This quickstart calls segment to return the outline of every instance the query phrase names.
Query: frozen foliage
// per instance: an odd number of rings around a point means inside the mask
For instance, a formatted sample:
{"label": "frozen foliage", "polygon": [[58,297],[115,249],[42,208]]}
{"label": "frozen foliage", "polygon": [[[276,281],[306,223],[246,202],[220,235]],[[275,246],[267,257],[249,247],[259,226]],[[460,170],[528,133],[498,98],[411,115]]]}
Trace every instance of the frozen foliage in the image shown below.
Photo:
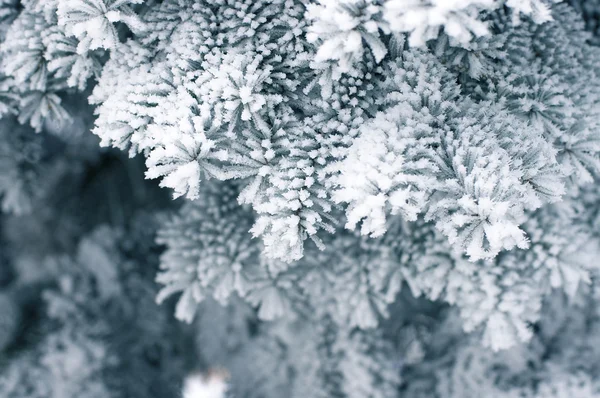
{"label": "frozen foliage", "polygon": [[83,54],[91,50],[99,48],[112,49],[116,47],[119,42],[117,30],[113,24],[119,22],[124,24],[134,31],[143,31],[143,25],[130,6],[141,3],[145,0],[58,0],[57,12],[59,25],[64,26],[67,33],[76,37],[79,41],[76,52]]}
{"label": "frozen foliage", "polygon": [[314,21],[310,27],[308,39],[312,42],[321,41],[319,50],[316,55],[317,60],[339,60],[341,68],[346,69],[355,57],[360,57],[366,46],[377,62],[382,61],[388,50],[379,37],[388,34],[396,34],[407,33],[410,44],[414,46],[424,46],[428,40],[436,39],[442,30],[458,45],[467,46],[472,39],[490,34],[485,14],[506,6],[511,10],[513,19],[517,20],[522,16],[527,16],[539,24],[552,19],[548,3],[543,0],[504,0],[500,1],[488,0],[464,0],[456,1],[434,0],[318,0],[308,6],[308,18]]}
{"label": "frozen foliage", "polygon": [[[513,22],[516,14],[486,13],[485,22],[500,33],[505,40],[493,45],[494,52],[468,44],[460,51],[451,30],[443,34],[435,52],[407,48],[402,35],[373,27],[378,14],[372,9],[394,4],[339,4],[335,8],[354,15],[356,19],[333,15],[326,25],[357,26],[372,54],[340,55],[340,68],[323,55],[344,47],[336,36],[318,50],[312,45],[327,29],[306,26],[302,6],[286,2],[257,3],[241,13],[251,12],[255,26],[246,27],[234,4],[222,3],[194,12],[201,5],[184,2],[150,8],[144,16],[152,33],[140,35],[137,41],[129,40],[108,63],[91,100],[100,103],[95,131],[105,144],[147,154],[148,178],[162,178],[162,185],[173,189],[177,197],[198,198],[201,181],[208,179],[244,179],[246,187],[241,190],[239,201],[251,204],[258,216],[251,232],[263,238],[265,254],[288,262],[302,258],[307,237],[322,247],[321,229],[331,232],[337,223],[334,213],[335,203],[348,203],[348,227],[364,220],[362,231],[377,237],[385,231],[385,214],[389,211],[413,220],[422,213],[472,259],[492,258],[503,250],[527,247],[527,239],[519,225],[523,214],[563,195],[565,175],[577,172],[580,181],[589,181],[596,146],[586,138],[593,121],[593,87],[577,90],[568,75],[575,70],[595,74],[592,64],[596,51],[587,51],[584,59],[570,58],[571,66],[562,78],[554,73],[550,79],[542,75],[558,68],[552,52],[577,51],[573,46],[586,46],[585,39],[571,45],[567,34],[564,43],[552,43],[547,55],[537,56],[550,29],[564,29],[559,21],[536,25],[549,18],[540,16],[546,4],[514,5],[513,11],[538,16],[531,21]],[[469,76],[487,78],[456,83],[456,68],[464,59],[468,61]],[[510,55],[499,47],[513,42],[511,35],[525,40],[520,53]],[[571,93],[556,92],[556,97],[533,97],[544,83],[550,91],[570,87]],[[331,4],[307,7],[308,15],[326,16]],[[186,53],[192,37],[203,38],[198,53]],[[560,18],[574,18],[572,11],[557,6]],[[505,62],[484,62],[485,57],[506,58]],[[474,50],[484,53],[476,58],[468,54]],[[347,39],[359,46],[363,38]],[[568,139],[557,131],[572,131]],[[589,118],[589,124],[574,123]],[[369,176],[352,178],[358,172]],[[302,29],[309,30],[305,42]],[[194,21],[182,18],[187,12]]]}
{"label": "frozen foliage", "polygon": [[593,0],[0,0],[0,354],[0,397],[254,398],[299,397],[526,398],[600,397],[599,326],[600,192],[597,181],[600,166],[600,6]]}

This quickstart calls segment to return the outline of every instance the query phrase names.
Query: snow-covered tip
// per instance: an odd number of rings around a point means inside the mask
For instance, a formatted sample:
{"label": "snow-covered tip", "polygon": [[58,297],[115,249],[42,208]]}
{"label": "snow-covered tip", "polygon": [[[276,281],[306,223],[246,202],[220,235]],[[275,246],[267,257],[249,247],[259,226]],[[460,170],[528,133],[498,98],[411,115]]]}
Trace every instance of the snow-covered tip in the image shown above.
{"label": "snow-covered tip", "polygon": [[183,387],[182,398],[225,398],[228,389],[227,380],[229,377],[228,371],[221,369],[212,369],[205,373],[194,373],[188,376],[185,381]]}
{"label": "snow-covered tip", "polygon": [[388,25],[381,18],[381,7],[378,1],[370,0],[317,0],[319,1],[308,5],[306,17],[313,22],[308,31],[307,38],[309,42],[316,42],[320,43],[315,59],[318,62],[333,60],[339,61],[339,66],[342,72],[347,72],[352,64],[362,57],[366,46],[370,50],[377,63],[387,55],[387,49],[381,38],[381,33],[389,33]]}
{"label": "snow-covered tip", "polygon": [[59,26],[64,26],[68,34],[76,37],[80,41],[76,51],[80,54],[84,54],[90,50],[101,48],[110,49],[117,47],[119,40],[118,30],[114,24],[118,22],[128,26],[132,32],[137,33],[143,32],[146,26],[130,6],[145,2],[142,0],[59,0],[57,12]]}

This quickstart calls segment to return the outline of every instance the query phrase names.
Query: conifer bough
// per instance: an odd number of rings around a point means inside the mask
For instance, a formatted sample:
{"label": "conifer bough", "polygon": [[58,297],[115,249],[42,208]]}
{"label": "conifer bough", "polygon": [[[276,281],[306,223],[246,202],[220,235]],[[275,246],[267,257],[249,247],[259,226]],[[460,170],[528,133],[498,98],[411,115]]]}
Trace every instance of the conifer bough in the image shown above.
{"label": "conifer bough", "polygon": [[[0,112],[5,127],[55,132],[64,142],[74,139],[64,127],[78,116],[68,109],[69,98],[87,98],[95,116],[92,131],[104,147],[113,147],[145,158],[145,175],[185,201],[172,216],[161,218],[156,241],[166,248],[160,258],[158,302],[178,294],[175,317],[211,329],[211,310],[245,318],[255,311],[260,327],[227,360],[212,365],[228,367],[232,385],[228,392],[242,396],[343,397],[600,397],[598,366],[573,360],[580,347],[548,325],[554,317],[592,346],[594,334],[577,325],[598,323],[596,312],[581,303],[598,303],[600,191],[597,182],[600,165],[600,51],[596,34],[600,16],[600,3],[594,0],[167,0],[0,0]],[[16,213],[29,212],[37,183],[21,171],[41,163],[1,130],[0,155],[2,211]],[[289,366],[289,372],[247,368],[248,364],[263,357]],[[245,334],[237,322],[218,315],[232,334]],[[99,349],[93,361],[104,361]]]}

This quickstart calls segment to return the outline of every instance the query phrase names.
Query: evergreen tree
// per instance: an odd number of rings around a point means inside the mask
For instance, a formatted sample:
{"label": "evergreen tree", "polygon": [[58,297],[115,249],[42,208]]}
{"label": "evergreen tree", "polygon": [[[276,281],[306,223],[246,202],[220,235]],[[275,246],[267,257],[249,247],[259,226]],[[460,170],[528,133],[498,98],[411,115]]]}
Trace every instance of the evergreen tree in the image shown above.
{"label": "evergreen tree", "polygon": [[440,397],[600,398],[599,325],[600,191],[597,181],[600,170],[600,3],[591,0],[0,0],[0,397],[259,397]]}

